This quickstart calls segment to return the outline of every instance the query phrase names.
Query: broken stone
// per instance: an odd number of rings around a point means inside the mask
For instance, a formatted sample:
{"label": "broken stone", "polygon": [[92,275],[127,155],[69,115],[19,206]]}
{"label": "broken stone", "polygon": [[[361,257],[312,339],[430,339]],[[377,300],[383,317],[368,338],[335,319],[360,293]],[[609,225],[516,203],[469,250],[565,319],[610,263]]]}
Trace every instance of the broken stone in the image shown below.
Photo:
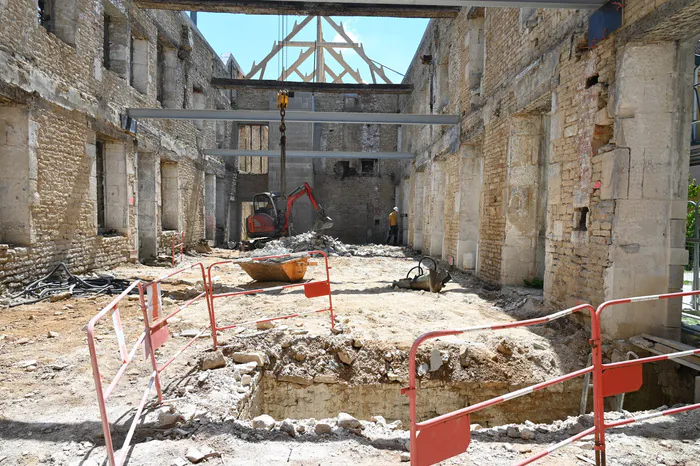
{"label": "broken stone", "polygon": [[21,338],[16,341],[16,343],[19,345],[24,345],[30,342],[28,338]]}
{"label": "broken stone", "polygon": [[318,422],[315,426],[314,431],[317,435],[321,435],[330,434],[332,431],[332,427],[329,423],[325,422]]}
{"label": "broken stone", "polygon": [[400,457],[400,461],[403,462],[409,462],[410,460],[410,453],[408,452],[401,452]]}
{"label": "broken stone", "polygon": [[386,420],[383,416],[375,415],[370,418],[370,421],[376,423],[380,425],[384,425],[386,424]]}
{"label": "broken stone", "polygon": [[296,437],[296,431],[294,426],[290,419],[286,419],[281,423],[280,427],[280,431],[281,431],[288,434],[288,435],[292,437]]}
{"label": "broken stone", "polygon": [[305,354],[301,352],[297,352],[294,356],[295,360],[299,362],[303,362],[306,358],[306,354]]}
{"label": "broken stone", "polygon": [[241,377],[241,384],[244,386],[249,386],[252,382],[252,378],[250,375],[246,374]]}
{"label": "broken stone", "polygon": [[335,326],[331,328],[331,332],[336,335],[344,333],[346,331],[346,327],[344,325],[340,324],[336,324]]}
{"label": "broken stone", "polygon": [[275,420],[270,415],[264,414],[254,418],[251,423],[252,428],[256,429],[260,429],[271,430],[275,424]]}
{"label": "broken stone", "polygon": [[161,428],[166,427],[172,426],[180,422],[184,421],[184,417],[172,406],[167,406],[159,409],[157,419],[156,426]]}
{"label": "broken stone", "polygon": [[346,348],[341,348],[338,352],[338,356],[341,361],[345,364],[350,365],[355,361],[356,355],[353,351]]}
{"label": "broken stone", "polygon": [[188,460],[193,463],[196,464],[206,459],[222,456],[220,454],[209,447],[205,446],[199,449],[192,447],[188,448],[185,455]]}
{"label": "broken stone", "polygon": [[531,440],[535,438],[535,434],[531,429],[527,428],[523,428],[520,433],[520,437],[524,440]]}
{"label": "broken stone", "polygon": [[402,423],[400,420],[396,420],[386,426],[392,430],[400,430],[402,427]]}
{"label": "broken stone", "polygon": [[364,346],[364,342],[363,341],[359,339],[355,339],[353,342],[353,347],[358,348],[360,348]]}
{"label": "broken stone", "polygon": [[57,332],[53,331],[49,331],[47,335],[48,338],[56,338],[60,335]]}
{"label": "broken stone", "polygon": [[256,328],[259,330],[268,330],[276,327],[276,323],[273,321],[265,321],[261,322],[256,322]]}
{"label": "broken stone", "polygon": [[532,447],[528,445],[522,445],[518,447],[518,451],[521,453],[527,453],[532,452]]}
{"label": "broken stone", "polygon": [[207,370],[220,368],[226,366],[226,361],[221,351],[215,351],[213,352],[205,353],[201,360],[201,370]]}
{"label": "broken stone", "polygon": [[197,381],[199,386],[201,386],[205,383],[209,376],[209,373],[207,372],[202,372],[198,377]]}
{"label": "broken stone", "polygon": [[506,433],[508,437],[513,438],[520,438],[520,431],[518,427],[516,426],[508,426],[507,431]]}
{"label": "broken stone", "polygon": [[346,413],[341,412],[338,416],[338,420],[337,422],[340,427],[347,429],[355,429],[362,428],[362,424],[357,419],[350,415]]}
{"label": "broken stone", "polygon": [[331,384],[338,383],[339,381],[336,375],[332,374],[319,374],[314,377],[313,381],[316,383],[322,383]]}
{"label": "broken stone", "polygon": [[235,371],[238,371],[240,375],[249,374],[255,372],[255,371],[258,366],[257,362],[252,362],[243,364],[235,365]]}
{"label": "broken stone", "polygon": [[429,371],[429,367],[428,364],[420,364],[416,370],[417,371],[417,375],[420,377],[424,375]]}
{"label": "broken stone", "polygon": [[250,353],[238,352],[232,354],[232,359],[237,363],[244,363],[255,362],[258,367],[263,367],[268,361],[267,357],[264,353],[260,352],[252,352]]}
{"label": "broken stone", "polygon": [[26,361],[21,361],[14,365],[17,367],[21,368],[25,368],[31,366],[36,366],[37,364],[37,360],[24,360]]}
{"label": "broken stone", "polygon": [[432,372],[439,370],[441,366],[449,361],[449,353],[446,351],[442,351],[435,349],[431,352],[430,361],[430,366],[429,371]]}
{"label": "broken stone", "polygon": [[290,374],[280,374],[277,378],[279,381],[293,383],[301,385],[313,385],[313,379],[307,376],[296,375]]}
{"label": "broken stone", "polygon": [[512,342],[508,339],[503,339],[499,344],[496,349],[497,351],[505,356],[511,356],[513,352],[513,346]]}

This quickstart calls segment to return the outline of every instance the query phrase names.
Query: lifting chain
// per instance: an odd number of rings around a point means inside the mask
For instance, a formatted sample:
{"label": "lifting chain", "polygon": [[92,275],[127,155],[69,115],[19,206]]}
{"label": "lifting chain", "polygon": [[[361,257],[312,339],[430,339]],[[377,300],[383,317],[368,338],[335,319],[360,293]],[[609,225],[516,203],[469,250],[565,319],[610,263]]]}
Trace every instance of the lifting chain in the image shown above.
{"label": "lifting chain", "polygon": [[281,123],[279,127],[280,133],[280,168],[281,166],[280,175],[280,194],[286,198],[287,193],[286,188],[286,177],[285,173],[286,163],[286,125],[285,120],[286,110],[288,106],[289,98],[288,91],[283,90],[278,92],[277,99],[277,105],[280,111]]}

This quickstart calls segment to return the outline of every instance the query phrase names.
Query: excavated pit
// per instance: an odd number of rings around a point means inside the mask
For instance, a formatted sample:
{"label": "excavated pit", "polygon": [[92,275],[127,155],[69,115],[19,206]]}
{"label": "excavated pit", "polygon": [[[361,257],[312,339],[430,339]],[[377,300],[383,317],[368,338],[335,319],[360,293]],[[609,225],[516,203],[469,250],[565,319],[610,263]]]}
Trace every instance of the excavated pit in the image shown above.
{"label": "excavated pit", "polygon": [[[251,378],[248,394],[238,403],[236,410],[240,419],[251,419],[264,413],[276,419],[320,419],[336,417],[339,412],[349,413],[359,419],[369,420],[374,416],[381,416],[388,420],[399,420],[407,427],[409,420],[408,398],[399,391],[408,384],[408,350],[383,343],[360,341],[348,335],[318,336],[305,334],[290,335],[289,331],[272,330],[259,336],[232,340],[223,353],[233,361],[232,369],[237,378],[237,362],[248,360],[257,353],[265,362]],[[444,414],[546,380],[574,369],[562,365],[552,348],[536,342],[534,347],[519,339],[506,337],[497,340],[486,338],[460,345],[442,341],[422,348],[418,353],[419,381],[417,412],[419,420]],[[491,426],[528,421],[547,422],[577,414],[581,393],[581,380],[574,380],[479,411],[472,416],[471,422]]]}

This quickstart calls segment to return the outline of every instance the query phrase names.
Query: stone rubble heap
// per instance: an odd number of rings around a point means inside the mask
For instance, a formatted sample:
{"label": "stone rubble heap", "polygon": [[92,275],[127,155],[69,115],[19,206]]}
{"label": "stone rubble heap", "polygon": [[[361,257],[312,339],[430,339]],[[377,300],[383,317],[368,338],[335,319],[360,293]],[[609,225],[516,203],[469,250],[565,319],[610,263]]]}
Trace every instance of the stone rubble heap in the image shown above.
{"label": "stone rubble heap", "polygon": [[374,256],[407,257],[402,247],[383,245],[377,245],[373,244],[360,246],[356,245],[348,245],[331,236],[321,234],[315,231],[311,231],[301,234],[282,238],[268,242],[263,248],[253,251],[251,256],[255,257],[284,254],[316,250],[321,250],[325,252],[330,256],[348,256],[352,255],[361,257]]}

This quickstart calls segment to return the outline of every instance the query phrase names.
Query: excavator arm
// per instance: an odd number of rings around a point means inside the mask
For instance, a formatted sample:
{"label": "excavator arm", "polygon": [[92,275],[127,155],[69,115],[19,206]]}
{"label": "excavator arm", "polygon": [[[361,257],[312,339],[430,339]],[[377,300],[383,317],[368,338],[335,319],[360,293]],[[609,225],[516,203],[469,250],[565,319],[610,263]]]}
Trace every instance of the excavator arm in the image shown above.
{"label": "excavator arm", "polygon": [[313,190],[307,182],[303,182],[305,183],[287,196],[287,205],[285,215],[285,221],[284,228],[285,232],[289,233],[289,221],[293,205],[297,200],[305,195],[309,198],[317,214],[317,219],[314,226],[314,230],[319,230],[331,228],[333,226],[333,222],[331,218],[325,215],[324,211],[313,195]]}

